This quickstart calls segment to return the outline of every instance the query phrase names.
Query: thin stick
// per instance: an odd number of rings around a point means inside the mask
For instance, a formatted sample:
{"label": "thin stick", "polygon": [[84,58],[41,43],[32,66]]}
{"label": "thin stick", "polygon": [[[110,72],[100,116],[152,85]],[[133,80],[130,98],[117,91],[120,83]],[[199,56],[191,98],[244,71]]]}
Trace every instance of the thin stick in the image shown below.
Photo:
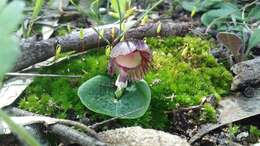
{"label": "thin stick", "polygon": [[4,75],[11,76],[18,76],[33,77],[54,77],[69,78],[81,78],[81,76],[79,75],[65,75],[51,74],[44,74],[30,73],[23,73],[13,72],[9,72],[11,73],[7,73]]}
{"label": "thin stick", "polygon": [[108,39],[107,39],[101,34],[100,33],[95,27],[91,27],[98,35],[100,37],[105,41],[107,41],[105,42],[109,45],[111,45],[111,44]]}

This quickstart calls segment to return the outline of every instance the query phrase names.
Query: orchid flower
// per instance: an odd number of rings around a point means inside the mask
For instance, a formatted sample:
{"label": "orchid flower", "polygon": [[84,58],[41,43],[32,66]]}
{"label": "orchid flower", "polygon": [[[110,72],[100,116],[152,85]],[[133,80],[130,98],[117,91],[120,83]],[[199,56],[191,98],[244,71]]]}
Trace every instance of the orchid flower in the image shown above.
{"label": "orchid flower", "polygon": [[152,54],[151,51],[148,46],[144,41],[140,40],[127,40],[125,41],[119,42],[111,51],[110,58],[110,62],[108,68],[109,73],[112,77],[116,72],[118,69],[119,74],[115,84],[117,87],[116,96],[119,97],[123,94],[123,89],[127,87],[127,81],[130,80],[141,80],[147,72],[151,63],[152,58]]}

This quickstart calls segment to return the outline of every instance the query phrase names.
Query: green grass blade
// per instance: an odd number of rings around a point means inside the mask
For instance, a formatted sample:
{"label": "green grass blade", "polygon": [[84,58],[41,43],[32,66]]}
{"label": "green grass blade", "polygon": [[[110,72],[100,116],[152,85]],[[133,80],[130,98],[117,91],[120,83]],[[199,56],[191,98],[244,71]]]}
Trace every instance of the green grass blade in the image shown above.
{"label": "green grass blade", "polygon": [[32,20],[36,19],[36,18],[39,14],[43,6],[44,2],[44,0],[36,0],[35,3],[35,4],[33,9]]}
{"label": "green grass blade", "polygon": [[124,30],[126,31],[122,32],[121,33],[115,40],[116,43],[119,39],[120,40],[121,37],[125,35],[127,31],[135,26],[142,21],[142,19],[156,7],[161,3],[163,2],[163,0],[159,0],[159,1],[155,3],[152,7],[148,8],[141,16],[142,17],[139,17],[135,23],[133,25],[126,29]]}
{"label": "green grass blade", "polygon": [[27,37],[29,37],[31,33],[33,25],[36,20],[36,19],[38,16],[39,15],[44,3],[44,0],[35,0],[35,4],[33,10],[32,16],[30,22],[27,33]]}
{"label": "green grass blade", "polygon": [[122,32],[122,27],[123,19],[122,12],[120,7],[120,3],[119,0],[116,0],[119,14],[120,26],[120,32]]}
{"label": "green grass blade", "polygon": [[16,134],[30,146],[40,146],[40,144],[27,132],[24,128],[19,125],[18,125],[13,121],[12,120],[6,113],[1,110],[0,111],[0,118],[8,125],[12,132],[16,133]]}

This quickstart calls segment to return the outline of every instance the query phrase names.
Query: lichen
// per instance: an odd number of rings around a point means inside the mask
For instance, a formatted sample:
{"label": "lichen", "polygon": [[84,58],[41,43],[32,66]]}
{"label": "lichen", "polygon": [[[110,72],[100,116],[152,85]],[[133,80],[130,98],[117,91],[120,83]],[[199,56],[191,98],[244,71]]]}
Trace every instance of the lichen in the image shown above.
{"label": "lichen", "polygon": [[[117,120],[121,126],[133,126],[138,125],[147,128],[164,129],[170,124],[166,112],[178,106],[187,106],[196,105],[200,103],[203,96],[212,94],[216,96],[220,99],[220,97],[228,94],[232,77],[228,70],[222,65],[217,63],[214,57],[209,52],[214,44],[210,41],[195,37],[189,36],[184,37],[152,38],[146,38],[147,44],[153,49],[153,66],[144,79],[148,82],[152,92],[152,99],[150,107],[142,118],[130,120]],[[48,78],[36,78],[32,85],[26,90],[24,99],[19,102],[20,107],[27,110],[38,113],[57,117],[68,118],[73,118],[77,119],[86,116],[94,123],[109,118],[109,117],[91,112],[84,107],[81,103],[77,94],[77,89],[81,83],[94,76],[100,74],[107,74],[107,68],[108,58],[100,48],[99,51],[94,51],[76,59],[66,60],[64,63],[41,69],[40,72],[43,73],[69,74],[82,75],[83,77],[79,79],[57,78],[58,79]],[[204,114],[211,122],[215,118],[212,107],[207,106]]]}

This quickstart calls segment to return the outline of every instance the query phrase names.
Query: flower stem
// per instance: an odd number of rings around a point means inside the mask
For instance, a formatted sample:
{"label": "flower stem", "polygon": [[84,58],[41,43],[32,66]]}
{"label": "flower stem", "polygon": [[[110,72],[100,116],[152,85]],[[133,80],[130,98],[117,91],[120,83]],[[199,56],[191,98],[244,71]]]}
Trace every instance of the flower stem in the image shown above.
{"label": "flower stem", "polygon": [[122,69],[120,69],[120,73],[117,78],[115,85],[117,86],[117,91],[116,89],[115,94],[117,99],[121,97],[123,94],[124,89],[127,87],[127,74],[128,76],[127,72]]}
{"label": "flower stem", "polygon": [[119,86],[115,92],[116,98],[117,99],[118,99],[123,95],[124,89],[125,88],[119,88]]}

